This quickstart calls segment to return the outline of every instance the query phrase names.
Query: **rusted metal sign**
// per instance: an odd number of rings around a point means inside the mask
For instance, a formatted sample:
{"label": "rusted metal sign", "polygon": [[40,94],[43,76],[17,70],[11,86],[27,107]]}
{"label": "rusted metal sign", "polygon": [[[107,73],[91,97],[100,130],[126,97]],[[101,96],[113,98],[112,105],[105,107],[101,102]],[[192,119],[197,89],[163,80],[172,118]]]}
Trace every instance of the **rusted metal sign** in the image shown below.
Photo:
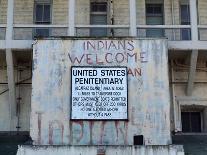
{"label": "rusted metal sign", "polygon": [[91,119],[104,120],[127,119],[127,67],[71,67],[72,83],[71,119],[86,119],[90,120]]}

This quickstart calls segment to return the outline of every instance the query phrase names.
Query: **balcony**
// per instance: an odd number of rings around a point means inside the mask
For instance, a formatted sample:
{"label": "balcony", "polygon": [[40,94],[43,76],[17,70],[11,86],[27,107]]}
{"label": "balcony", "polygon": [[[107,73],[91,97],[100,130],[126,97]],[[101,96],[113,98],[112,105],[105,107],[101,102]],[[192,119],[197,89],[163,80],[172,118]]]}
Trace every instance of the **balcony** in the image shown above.
{"label": "balcony", "polygon": [[[170,41],[190,41],[191,39],[191,26],[189,25],[137,25],[137,37],[140,38],[166,38]],[[36,38],[47,37],[63,37],[67,36],[68,30],[68,26],[66,25],[35,25],[19,24],[15,24],[14,27],[13,36],[13,40],[32,40]],[[128,25],[76,25],[75,28],[75,36],[80,37],[98,37],[96,36],[91,35],[91,31],[96,30],[106,30],[106,34],[101,36],[102,37],[126,37],[130,36],[130,26]],[[203,32],[207,33],[207,29],[203,29],[199,32]],[[206,35],[203,35],[202,39],[204,39]]]}
{"label": "balcony", "polygon": [[[188,50],[194,49],[207,50],[207,24],[205,18],[198,13],[196,13],[198,9],[203,9],[203,5],[199,0],[197,5],[195,0],[189,0],[188,5],[189,3],[191,14],[189,25],[181,25],[179,19],[180,18],[179,11],[179,4],[173,2],[172,4],[162,4],[163,9],[161,15],[163,20],[161,24],[153,23],[153,20],[146,24],[146,17],[151,18],[150,8],[148,15],[145,10],[146,4],[142,3],[137,0],[119,1],[115,0],[110,4],[110,9],[103,9],[97,12],[97,8],[95,6],[93,10],[89,1],[79,0],[70,0],[58,2],[51,4],[53,10],[49,10],[53,12],[51,17],[48,16],[49,21],[48,23],[34,24],[34,20],[32,14],[34,10],[30,3],[19,3],[16,6],[16,1],[11,0],[12,4],[8,3],[7,9],[14,13],[7,16],[6,24],[0,24],[0,49],[10,48],[15,49],[31,49],[33,40],[38,37],[64,37],[68,36],[85,37],[129,37],[127,36],[143,38],[166,38],[169,40],[168,44],[170,49],[179,49],[183,50],[190,49]],[[96,18],[101,16],[103,17],[103,21],[91,20]],[[102,35],[96,36],[97,31],[103,33]],[[107,20],[103,23],[105,16],[107,16]],[[25,4],[25,11],[21,9]],[[21,13],[25,13],[23,17],[21,17]],[[154,5],[148,5],[151,7]],[[156,14],[160,17],[160,14]]]}
{"label": "balcony", "polygon": [[13,34],[13,40],[34,40],[35,38],[52,37],[56,37],[67,36],[67,33],[68,29],[67,25],[38,25],[16,24],[18,25],[14,25]]}
{"label": "balcony", "polygon": [[[136,37],[143,38],[166,38],[169,40],[168,44],[170,49],[191,49],[195,48],[202,49],[207,49],[207,45],[205,41],[207,41],[207,26],[199,25],[198,28],[198,36],[199,40],[196,42],[192,40],[191,29],[191,25],[137,25],[136,27],[137,33]],[[68,29],[69,29],[68,25],[50,25],[20,24],[14,24],[13,31],[12,42],[14,43],[11,48],[23,48],[30,49],[32,43],[35,38],[50,37],[64,37],[68,36]],[[75,36],[80,37],[93,37],[90,32],[94,30],[106,30],[106,34],[101,37],[130,37],[130,25],[75,25]],[[6,26],[1,25],[0,29],[1,33],[0,38],[0,42],[5,39]]]}

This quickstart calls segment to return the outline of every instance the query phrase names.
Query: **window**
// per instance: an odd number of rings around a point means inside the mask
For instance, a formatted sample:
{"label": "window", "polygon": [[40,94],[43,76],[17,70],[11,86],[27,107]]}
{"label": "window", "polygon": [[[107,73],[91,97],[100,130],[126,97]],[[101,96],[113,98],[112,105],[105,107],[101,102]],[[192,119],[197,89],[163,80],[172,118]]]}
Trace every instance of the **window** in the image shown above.
{"label": "window", "polygon": [[[149,25],[163,25],[163,4],[146,4],[146,24]],[[162,29],[148,29],[146,32],[147,37],[163,37],[164,35],[164,33]]]}
{"label": "window", "polygon": [[[107,7],[107,2],[91,2],[90,19],[91,26],[92,25],[107,25],[107,11],[108,9],[107,10],[108,5]],[[90,31],[90,35],[93,36],[98,37],[103,36],[107,36],[107,28],[92,28]]]}
{"label": "window", "polygon": [[202,113],[200,112],[181,112],[182,128],[182,132],[201,132],[201,122],[202,124],[201,120],[202,122],[201,117]]}
{"label": "window", "polygon": [[[36,0],[35,3],[35,9],[34,13],[35,17],[34,19],[35,19],[34,23],[37,24],[51,24],[51,2],[48,0]],[[34,36],[38,37],[42,36],[40,37],[48,37],[49,35],[49,28],[37,28],[36,27]]]}
{"label": "window", "polygon": [[37,2],[35,12],[36,16],[35,21],[36,25],[38,23],[42,24],[44,23],[48,23],[46,24],[50,23],[51,20],[49,19],[51,18],[50,15],[50,6],[51,8],[50,4],[46,4],[42,3],[38,4]]}
{"label": "window", "polygon": [[[181,25],[190,25],[190,13],[189,6],[188,4],[184,4],[183,6],[183,3],[180,7],[181,17]],[[185,29],[181,29],[181,40],[190,40],[191,38],[191,34],[190,29],[184,28]]]}

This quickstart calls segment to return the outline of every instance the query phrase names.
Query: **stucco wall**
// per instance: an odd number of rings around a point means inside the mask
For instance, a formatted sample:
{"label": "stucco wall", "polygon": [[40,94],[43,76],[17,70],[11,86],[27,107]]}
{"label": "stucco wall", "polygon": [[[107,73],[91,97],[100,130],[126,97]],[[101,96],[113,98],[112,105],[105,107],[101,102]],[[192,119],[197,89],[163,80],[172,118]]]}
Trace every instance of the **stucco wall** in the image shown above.
{"label": "stucco wall", "polygon": [[[31,128],[30,132],[35,144],[46,145],[50,144],[95,145],[133,145],[133,135],[144,135],[144,143],[147,145],[165,145],[171,143],[170,132],[169,113],[170,107],[167,68],[167,49],[165,40],[134,40],[131,42],[134,48],[131,52],[131,55],[135,54],[131,59],[121,59],[121,62],[117,62],[117,58],[112,58],[112,64],[101,59],[105,59],[106,53],[122,53],[128,55],[126,50],[121,49],[117,50],[113,48],[108,50],[89,50],[84,51],[82,44],[87,40],[38,40],[34,47],[34,55],[33,86],[31,111]],[[128,121],[74,121],[70,120],[70,108],[71,100],[70,81],[71,77],[70,72],[70,66],[79,65],[77,66],[89,65],[87,61],[92,61],[93,65],[100,66],[97,61],[104,61],[102,65],[107,66],[128,66],[128,87],[129,92],[128,113]],[[81,62],[71,61],[76,57],[80,58],[84,57]],[[90,60],[85,58],[83,54],[92,54]],[[93,56],[99,54],[99,60],[94,61]],[[99,42],[97,40],[89,40],[93,43]],[[134,57],[137,53],[137,58],[135,62]],[[137,74],[136,69],[142,71]],[[140,54],[144,54],[141,59]],[[143,62],[143,56],[146,61]],[[115,43],[119,40],[114,40]]]}

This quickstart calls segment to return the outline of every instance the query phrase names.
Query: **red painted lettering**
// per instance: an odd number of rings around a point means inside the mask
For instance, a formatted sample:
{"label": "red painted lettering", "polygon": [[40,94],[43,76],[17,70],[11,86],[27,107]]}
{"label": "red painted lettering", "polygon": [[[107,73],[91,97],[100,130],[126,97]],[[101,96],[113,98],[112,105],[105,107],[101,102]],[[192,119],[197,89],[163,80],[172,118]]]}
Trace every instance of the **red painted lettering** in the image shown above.
{"label": "red painted lettering", "polygon": [[123,53],[117,53],[115,57],[115,58],[118,63],[122,63],[124,61],[124,57]]}
{"label": "red painted lettering", "polygon": [[70,54],[70,52],[68,55],[70,60],[72,64],[75,64],[77,62],[79,65],[81,63],[85,55],[83,54],[81,58],[79,60],[78,57],[76,57],[72,58]]}
{"label": "red painted lettering", "polygon": [[133,58],[133,56],[136,63],[137,61],[137,53],[132,54],[128,53],[127,54],[127,64],[129,61],[129,57]]}
{"label": "red painted lettering", "polygon": [[133,72],[132,72],[131,68],[128,68],[128,72],[127,70],[128,75],[130,75],[134,76]]}
{"label": "red painted lettering", "polygon": [[96,56],[96,64],[103,64],[104,62],[99,60],[98,55],[97,53]]}
{"label": "red painted lettering", "polygon": [[[112,63],[113,61],[112,60],[112,53],[106,53],[105,58],[105,59],[107,63]],[[109,54],[111,57],[110,58],[110,62],[108,56]]]}
{"label": "red painted lettering", "polygon": [[93,64],[93,63],[90,56],[93,54],[86,54],[86,63],[90,65]]}

